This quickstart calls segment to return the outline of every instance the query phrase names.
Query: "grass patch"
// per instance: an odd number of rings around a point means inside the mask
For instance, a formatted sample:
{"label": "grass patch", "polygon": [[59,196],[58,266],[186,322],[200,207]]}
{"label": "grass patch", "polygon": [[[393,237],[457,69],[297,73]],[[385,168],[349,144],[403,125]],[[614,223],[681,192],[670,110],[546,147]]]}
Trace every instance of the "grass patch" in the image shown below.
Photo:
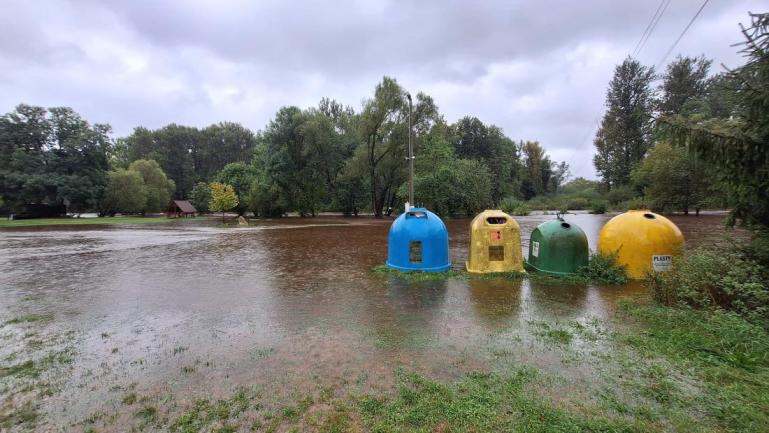
{"label": "grass patch", "polygon": [[592,254],[588,265],[582,268],[576,274],[559,276],[536,272],[499,272],[475,274],[450,270],[446,272],[426,272],[420,271],[402,272],[383,265],[379,265],[373,268],[372,273],[380,275],[392,275],[400,277],[410,282],[443,280],[451,278],[480,279],[480,280],[502,278],[515,280],[528,279],[541,284],[552,285],[586,285],[590,284],[609,285],[620,285],[625,284],[629,281],[625,268],[616,263],[615,258]]}
{"label": "grass patch", "polygon": [[414,282],[427,281],[444,280],[450,278],[457,278],[465,274],[451,270],[444,272],[435,272],[413,271],[405,272],[390,268],[385,265],[377,265],[372,270],[373,273],[379,275],[391,275],[401,277],[409,281]]}
{"label": "grass patch", "polygon": [[265,348],[257,348],[250,352],[251,359],[257,361],[270,357],[274,352],[274,348],[270,347]]}
{"label": "grass patch", "polygon": [[163,217],[150,217],[126,216],[124,217],[109,217],[87,218],[46,218],[32,219],[14,220],[0,219],[0,228],[8,228],[31,227],[45,226],[98,225],[133,224],[167,223],[177,221]]}
{"label": "grass patch", "polygon": [[15,324],[34,323],[38,322],[45,323],[50,322],[54,318],[53,314],[27,314],[20,316],[16,317],[5,322],[5,324]]}
{"label": "grass patch", "polygon": [[12,410],[7,414],[0,412],[0,430],[10,429],[21,426],[27,427],[31,429],[35,426],[39,417],[38,409],[36,405],[29,400],[20,407],[15,410]]}
{"label": "grass patch", "polygon": [[136,417],[142,419],[146,424],[156,423],[158,411],[156,407],[152,406],[145,406],[136,412]]}
{"label": "grass patch", "polygon": [[323,421],[319,429],[319,433],[342,433],[351,431],[351,417],[347,407],[341,406],[337,406]]}
{"label": "grass patch", "polygon": [[[635,325],[631,330],[616,335],[619,341],[632,347],[647,360],[665,359],[678,369],[694,376],[700,381],[704,394],[696,400],[696,406],[718,430],[749,432],[763,432],[769,423],[769,331],[751,323],[734,313],[703,311],[624,303],[620,307],[620,319],[633,321]],[[658,371],[652,367],[648,373],[652,386],[645,390],[646,396],[666,405],[678,397],[671,391],[669,370]]]}
{"label": "grass patch", "polygon": [[132,392],[128,394],[122,399],[122,403],[126,405],[133,405],[137,400],[138,399],[137,394]]}
{"label": "grass patch", "polygon": [[4,367],[0,368],[0,378],[9,376],[22,377],[26,377],[35,378],[39,376],[40,370],[34,361],[29,360],[9,367]]}
{"label": "grass patch", "polygon": [[532,334],[547,343],[559,346],[565,346],[570,344],[574,336],[567,330],[556,326],[549,325],[547,322],[537,321],[535,322],[530,322],[535,328]]}
{"label": "grass patch", "polygon": [[372,270],[373,274],[384,275],[395,275],[411,282],[442,280],[453,278],[489,279],[504,278],[518,280],[527,278],[538,283],[552,285],[586,285],[590,284],[609,285],[620,285],[625,284],[629,281],[625,267],[618,264],[615,256],[604,256],[592,253],[588,265],[580,268],[576,274],[559,276],[536,272],[502,272],[475,274],[450,270],[446,272],[426,272],[420,271],[402,272],[383,265],[375,266]]}
{"label": "grass patch", "polygon": [[508,375],[473,373],[456,382],[446,384],[434,381],[415,373],[398,372],[397,394],[393,397],[368,396],[360,400],[358,407],[364,421],[372,432],[410,431],[461,431],[488,432],[511,431],[541,432],[602,431],[629,432],[642,430],[623,420],[613,420],[597,417],[582,417],[556,407],[527,389],[527,385],[534,380],[536,374],[532,369],[521,368]]}
{"label": "grass patch", "polygon": [[73,359],[70,351],[61,351],[59,352],[51,352],[38,361],[29,360],[7,367],[0,367],[0,378],[12,376],[20,378],[24,377],[31,378],[37,378],[42,373],[52,368],[71,363]]}
{"label": "grass patch", "polygon": [[197,400],[177,418],[171,425],[171,432],[189,433],[201,431],[210,431],[212,424],[223,424],[218,431],[231,431],[227,428],[232,428],[228,422],[250,408],[257,408],[261,407],[257,400],[258,395],[252,390],[250,391],[244,388],[240,388],[231,398],[213,401],[206,399],[201,399]]}

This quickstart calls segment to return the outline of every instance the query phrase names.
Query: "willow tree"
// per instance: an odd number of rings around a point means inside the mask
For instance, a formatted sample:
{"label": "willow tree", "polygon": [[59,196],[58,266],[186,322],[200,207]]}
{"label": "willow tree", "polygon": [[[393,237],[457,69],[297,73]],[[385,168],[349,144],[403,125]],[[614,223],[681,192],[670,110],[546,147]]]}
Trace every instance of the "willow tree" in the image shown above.
{"label": "willow tree", "polygon": [[[365,143],[365,150],[360,154],[364,158],[369,180],[371,209],[376,217],[382,217],[384,206],[393,206],[396,200],[398,187],[407,179],[406,165],[408,132],[408,104],[407,93],[393,78],[386,77],[376,86],[373,98],[365,101],[359,124],[360,134]],[[419,92],[412,110],[412,123],[416,139],[428,132],[437,115],[437,109],[431,97]]]}

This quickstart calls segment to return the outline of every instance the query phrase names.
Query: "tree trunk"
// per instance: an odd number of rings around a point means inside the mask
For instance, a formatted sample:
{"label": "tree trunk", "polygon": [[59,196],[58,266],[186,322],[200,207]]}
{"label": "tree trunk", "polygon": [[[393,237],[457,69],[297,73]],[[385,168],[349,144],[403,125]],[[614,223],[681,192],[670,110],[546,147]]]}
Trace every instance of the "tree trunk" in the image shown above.
{"label": "tree trunk", "polygon": [[371,167],[370,173],[371,179],[370,184],[371,192],[371,196],[372,210],[376,218],[382,218],[381,207],[382,206],[378,206],[377,188],[378,186],[375,177],[375,172],[374,167]]}

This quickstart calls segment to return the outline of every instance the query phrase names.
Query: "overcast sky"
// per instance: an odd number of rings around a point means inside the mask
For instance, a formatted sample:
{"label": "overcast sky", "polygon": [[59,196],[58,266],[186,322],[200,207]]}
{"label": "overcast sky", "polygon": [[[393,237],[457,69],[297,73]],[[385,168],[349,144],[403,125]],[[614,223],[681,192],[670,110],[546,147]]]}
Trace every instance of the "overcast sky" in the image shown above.
{"label": "overcast sky", "polygon": [[[44,106],[71,106],[89,121],[112,124],[116,136],[127,135],[137,125],[155,128],[171,123],[201,126],[226,120],[239,122],[254,130],[262,129],[281,105],[315,106],[324,95],[358,108],[384,74],[396,78],[408,91],[430,94],[450,123],[467,114],[501,127],[512,139],[539,140],[555,159],[569,161],[574,176],[594,177],[592,139],[602,112],[606,87],[615,66],[633,50],[661,1],[588,0],[580,1],[393,1],[375,0],[341,1],[246,1],[207,0],[189,1],[90,1],[2,0],[0,7],[0,109],[4,114],[21,102]],[[721,71],[721,62],[732,68],[743,63],[732,44],[741,41],[738,23],[748,23],[747,11],[764,12],[761,1],[711,0],[672,54],[700,55],[714,59],[714,70]],[[701,5],[703,0],[672,0],[638,58],[647,65],[656,65]]]}

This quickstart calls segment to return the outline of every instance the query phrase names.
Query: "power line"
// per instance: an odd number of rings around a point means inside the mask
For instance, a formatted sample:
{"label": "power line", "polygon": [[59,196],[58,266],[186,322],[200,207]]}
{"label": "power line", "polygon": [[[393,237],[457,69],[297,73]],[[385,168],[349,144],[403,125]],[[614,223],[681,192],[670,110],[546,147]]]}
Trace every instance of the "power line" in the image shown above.
{"label": "power line", "polygon": [[664,63],[667,58],[675,48],[680,41],[697,18],[700,14],[706,5],[708,4],[709,0],[705,0],[696,13],[692,18],[684,29],[659,62],[657,63],[656,68],[658,68]]}
{"label": "power line", "polygon": [[646,34],[649,30],[649,29],[656,18],[662,6],[665,2],[667,0],[661,0],[661,1],[656,10],[652,18],[648,24],[647,25],[641,37],[634,48],[632,52],[634,56]]}
{"label": "power line", "polygon": [[645,44],[645,42],[648,38],[667,7],[669,4],[670,0],[661,0],[661,1],[651,19],[647,25],[641,37],[634,48],[631,57],[635,57],[638,53],[639,54]]}
{"label": "power line", "polygon": [[655,22],[653,24],[649,32],[639,48],[637,55],[643,50],[650,37],[658,24],[660,22],[663,15],[670,4],[672,0],[667,0]]}

